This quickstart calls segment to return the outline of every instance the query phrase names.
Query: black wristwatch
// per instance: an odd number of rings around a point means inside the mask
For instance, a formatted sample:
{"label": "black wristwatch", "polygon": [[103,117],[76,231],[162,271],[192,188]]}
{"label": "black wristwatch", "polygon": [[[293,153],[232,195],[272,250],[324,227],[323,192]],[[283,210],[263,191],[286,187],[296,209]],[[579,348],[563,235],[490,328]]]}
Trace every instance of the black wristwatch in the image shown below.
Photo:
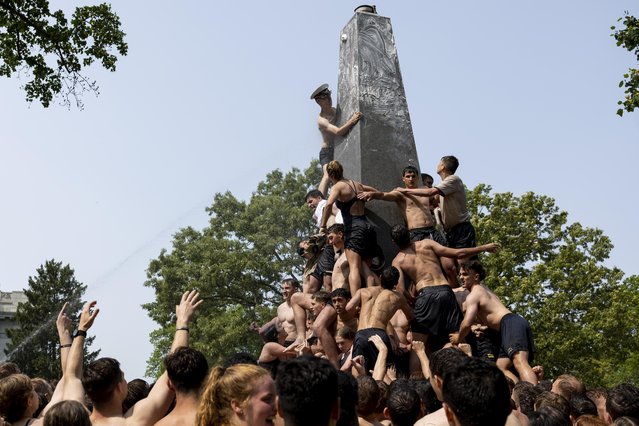
{"label": "black wristwatch", "polygon": [[78,330],[80,329],[76,330],[73,336],[73,338],[75,338],[79,336],[82,336],[86,338],[87,334],[88,333],[84,330]]}

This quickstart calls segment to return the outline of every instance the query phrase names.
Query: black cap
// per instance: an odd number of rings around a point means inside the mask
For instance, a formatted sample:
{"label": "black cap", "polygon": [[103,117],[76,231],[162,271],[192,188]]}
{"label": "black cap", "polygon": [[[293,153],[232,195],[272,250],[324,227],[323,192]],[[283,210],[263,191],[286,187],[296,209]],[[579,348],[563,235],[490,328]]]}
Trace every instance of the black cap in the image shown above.
{"label": "black cap", "polygon": [[320,86],[311,94],[310,99],[314,99],[323,92],[328,90],[329,85],[327,84],[323,84]]}

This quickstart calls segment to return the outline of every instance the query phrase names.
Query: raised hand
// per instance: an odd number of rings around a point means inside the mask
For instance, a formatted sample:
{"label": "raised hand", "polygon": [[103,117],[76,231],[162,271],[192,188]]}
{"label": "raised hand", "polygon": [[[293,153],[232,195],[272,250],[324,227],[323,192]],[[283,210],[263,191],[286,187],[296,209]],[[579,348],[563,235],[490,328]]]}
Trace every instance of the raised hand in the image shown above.
{"label": "raised hand", "polygon": [[92,325],[99,312],[99,308],[95,308],[97,301],[92,301],[86,303],[83,307],[81,312],[79,321],[78,330],[87,331]]}

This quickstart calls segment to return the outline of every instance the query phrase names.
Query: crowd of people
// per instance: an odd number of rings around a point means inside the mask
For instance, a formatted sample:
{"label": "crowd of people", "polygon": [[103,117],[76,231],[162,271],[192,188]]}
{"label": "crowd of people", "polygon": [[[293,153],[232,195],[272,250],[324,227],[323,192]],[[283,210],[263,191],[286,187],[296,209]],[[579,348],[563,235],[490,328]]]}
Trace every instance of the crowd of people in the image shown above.
{"label": "crowd of people", "polygon": [[[398,426],[639,425],[639,389],[631,384],[621,384],[610,389],[590,388],[568,373],[547,381],[542,366],[532,364],[535,353],[534,336],[526,319],[508,309],[484,282],[486,272],[477,255],[499,251],[499,243],[476,245],[475,234],[466,205],[465,187],[456,172],[460,162],[453,156],[443,156],[436,167],[441,183],[408,165],[400,176],[405,186],[386,192],[344,177],[343,165],[332,159],[333,137],[346,134],[362,117],[357,112],[343,126],[336,126],[329,88],[323,84],[311,96],[322,108],[317,122],[325,141],[320,157],[324,175],[319,187],[308,192],[304,200],[311,210],[319,231],[298,244],[298,253],[306,262],[301,282],[292,277],[281,281],[282,300],[272,321],[253,327],[265,342],[258,357],[242,352],[229,357],[223,365],[209,366],[206,355],[188,346],[190,322],[202,302],[197,291],[185,292],[176,308],[175,338],[164,362],[164,372],[152,385],[139,378],[127,383],[117,360],[103,357],[84,365],[84,341],[99,312],[95,301],[84,305],[75,332],[63,306],[57,319],[62,376],[55,385],[20,373],[20,366],[10,362],[0,363],[0,415],[6,425],[217,425],[260,426],[391,425]],[[385,260],[377,241],[377,229],[366,216],[365,202],[374,199],[395,203],[405,221],[391,227],[391,238],[398,248],[396,257]]]}

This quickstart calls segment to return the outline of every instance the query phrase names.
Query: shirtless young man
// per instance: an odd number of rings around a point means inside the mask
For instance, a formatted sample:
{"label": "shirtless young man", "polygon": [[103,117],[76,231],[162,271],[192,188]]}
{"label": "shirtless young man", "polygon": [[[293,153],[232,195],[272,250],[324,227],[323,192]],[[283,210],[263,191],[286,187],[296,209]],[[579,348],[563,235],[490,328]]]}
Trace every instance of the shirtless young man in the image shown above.
{"label": "shirtless young man", "polygon": [[297,280],[293,278],[286,278],[281,285],[281,293],[284,300],[283,303],[278,306],[277,311],[277,328],[282,329],[286,336],[283,345],[288,346],[294,342],[297,336],[294,318],[294,314],[291,302],[291,298],[299,289],[299,284]]}
{"label": "shirtless young man", "polygon": [[[127,394],[127,383],[117,361],[111,358],[101,358],[89,364],[82,376],[82,386],[93,403],[93,410],[90,417],[92,425],[120,425],[124,426],[141,425],[152,425],[159,421],[166,413],[173,399],[174,393],[169,387],[167,372],[163,373],[155,384],[147,397],[139,401],[124,414],[122,412],[122,404]],[[176,308],[176,330],[171,352],[175,351],[179,347],[188,346],[189,323],[202,300],[198,300],[199,294],[195,291],[184,293],[180,303]]]}
{"label": "shirtless young man", "polygon": [[326,230],[326,224],[330,215],[333,204],[337,205],[342,214],[344,225],[345,254],[348,261],[349,271],[348,283],[351,294],[354,294],[361,285],[362,259],[369,259],[374,256],[377,246],[376,233],[373,226],[366,217],[364,202],[357,198],[358,192],[375,190],[373,188],[344,178],[342,165],[336,161],[331,161],[327,166],[327,172],[333,187],[324,210],[320,232]]}
{"label": "shirtless young man", "polygon": [[480,282],[485,278],[485,271],[482,264],[475,260],[461,264],[460,275],[463,285],[470,292],[465,302],[465,315],[458,331],[450,334],[450,342],[455,346],[468,335],[476,318],[483,324],[494,330],[499,331],[501,335],[501,349],[497,361],[497,365],[506,375],[513,376],[507,371],[513,364],[522,379],[536,385],[538,380],[529,363],[533,359],[534,347],[533,336],[528,322],[522,317],[509,311],[495,294]]}
{"label": "shirtless young man", "polygon": [[333,365],[337,367],[339,360],[339,354],[334,335],[336,328],[336,319],[337,315],[335,309],[326,302],[330,301],[330,295],[326,292],[320,291],[314,294],[300,293],[295,293],[291,299],[291,305],[293,308],[297,337],[293,345],[288,346],[306,346],[306,310],[311,311],[316,318],[311,328],[315,336],[318,337],[326,355]]}
{"label": "shirtless young man", "polygon": [[[445,237],[436,229],[435,224],[430,208],[430,201],[428,196],[403,193],[396,190],[388,192],[382,192],[376,191],[366,191],[358,194],[358,198],[367,201],[371,199],[377,199],[395,202],[403,215],[409,230],[411,242],[419,241],[425,239],[430,239],[437,242],[442,245],[447,245]],[[406,189],[414,189],[418,187],[419,175],[417,169],[413,166],[408,166],[403,169],[402,178]],[[442,266],[447,275],[448,281],[452,287],[457,287],[455,272],[455,263],[452,259],[445,257],[440,258]]]}
{"label": "shirtless young man", "polygon": [[368,372],[374,369],[377,356],[379,351],[369,339],[374,335],[378,335],[387,347],[387,363],[393,363],[393,350],[390,339],[386,331],[390,321],[396,311],[401,310],[411,320],[413,316],[412,310],[401,293],[393,290],[401,274],[395,267],[388,267],[382,272],[381,286],[359,289],[347,305],[346,310],[352,311],[361,306],[357,332],[353,344],[352,356],[364,355],[365,371]]}
{"label": "shirtless young man", "polygon": [[337,314],[337,330],[347,327],[353,330],[357,330],[358,322],[357,311],[347,311],[346,307],[351,298],[350,292],[345,288],[337,288],[331,292],[331,298],[332,304]]}
{"label": "shirtless young man", "polygon": [[333,160],[334,142],[336,136],[345,136],[356,123],[361,119],[361,112],[355,112],[349,120],[340,127],[335,126],[336,118],[336,110],[332,105],[331,91],[329,89],[327,84],[323,84],[312,93],[310,98],[314,100],[321,108],[317,121],[318,127],[322,136],[322,147],[320,151],[319,157],[323,172],[323,176],[318,189],[325,195],[328,189],[329,179],[326,168],[327,164]]}
{"label": "shirtless young man", "polygon": [[[493,243],[474,248],[454,249],[443,246],[432,240],[424,240],[411,243],[408,229],[403,225],[395,225],[391,231],[391,237],[400,249],[392,264],[401,272],[398,287],[403,292],[405,274],[415,286],[417,293],[414,310],[415,318],[411,326],[413,340],[423,341],[428,349],[432,352],[450,344],[448,335],[458,329],[462,319],[462,314],[453,291],[447,281],[441,269],[439,257],[444,256],[457,259],[468,257],[484,252],[496,252],[500,245]],[[419,371],[419,361],[411,354],[411,371]]]}

